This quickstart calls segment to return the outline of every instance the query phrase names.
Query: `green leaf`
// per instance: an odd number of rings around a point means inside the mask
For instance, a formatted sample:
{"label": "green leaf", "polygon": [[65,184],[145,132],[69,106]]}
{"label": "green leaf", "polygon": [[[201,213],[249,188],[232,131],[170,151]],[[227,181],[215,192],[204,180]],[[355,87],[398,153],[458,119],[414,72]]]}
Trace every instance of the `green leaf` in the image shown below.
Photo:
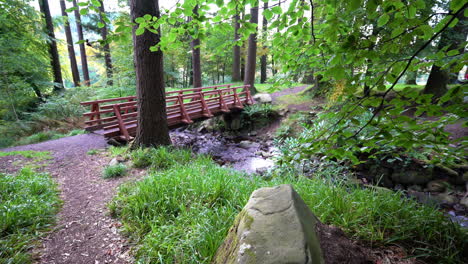
{"label": "green leaf", "polygon": [[85,43],[85,40],[82,40],[75,42],[75,44],[81,44]]}
{"label": "green leaf", "polygon": [[151,20],[152,16],[148,14],[145,14],[143,17],[144,19],[148,21],[149,20]]}
{"label": "green leaf", "polygon": [[139,28],[135,31],[135,35],[141,35],[145,32],[145,28]]}
{"label": "green leaf", "polygon": [[98,28],[102,28],[106,25],[104,23],[100,22],[97,23]]}
{"label": "green leaf", "polygon": [[263,11],[263,16],[268,20],[270,20],[273,16],[273,14],[270,10],[266,9]]}
{"label": "green leaf", "polygon": [[81,9],[80,12],[81,15],[87,15],[89,11],[87,8],[83,8],[85,9]]}
{"label": "green leaf", "polygon": [[387,24],[390,18],[388,14],[386,13],[384,14],[378,19],[377,24],[380,28],[381,27]]}
{"label": "green leaf", "polygon": [[447,52],[447,56],[455,56],[459,54],[459,50],[451,50]]}
{"label": "green leaf", "polygon": [[145,22],[145,19],[143,17],[139,17],[135,19],[135,22],[139,24]]}
{"label": "green leaf", "polygon": [[271,11],[276,14],[281,14],[282,12],[282,10],[280,6],[277,6],[273,7]]}
{"label": "green leaf", "polygon": [[101,5],[100,1],[96,0],[91,0],[91,2],[94,6],[99,7],[101,7]]}
{"label": "green leaf", "polygon": [[88,3],[81,2],[77,4],[79,5],[77,6],[81,6],[84,7],[88,6]]}
{"label": "green leaf", "polygon": [[79,9],[76,7],[72,7],[65,10],[68,14],[69,13],[73,11]]}
{"label": "green leaf", "polygon": [[359,0],[347,0],[349,1],[348,4],[348,5],[350,9],[351,10],[353,11],[357,9],[361,6],[361,2],[363,1]]}

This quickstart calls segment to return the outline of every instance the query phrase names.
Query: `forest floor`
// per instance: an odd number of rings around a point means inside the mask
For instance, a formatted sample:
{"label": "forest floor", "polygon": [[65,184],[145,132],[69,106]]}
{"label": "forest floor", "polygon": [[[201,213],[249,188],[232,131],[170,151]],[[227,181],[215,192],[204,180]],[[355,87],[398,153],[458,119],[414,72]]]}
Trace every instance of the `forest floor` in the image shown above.
{"label": "forest floor", "polygon": [[[42,245],[34,250],[33,255],[37,263],[72,263],[76,264],[87,263],[130,263],[131,259],[126,241],[118,232],[120,223],[109,216],[106,205],[112,198],[118,185],[137,176],[133,175],[129,177],[114,179],[105,179],[101,178],[103,167],[109,163],[110,158],[100,153],[96,155],[88,155],[87,152],[94,149],[104,149],[108,145],[102,136],[91,134],[84,134],[35,144],[4,149],[1,151],[22,151],[26,150],[39,151],[49,151],[53,157],[40,170],[50,173],[58,184],[63,205],[58,215],[57,226],[41,240]],[[0,172],[12,173],[19,169],[27,161],[21,156],[0,157]]]}

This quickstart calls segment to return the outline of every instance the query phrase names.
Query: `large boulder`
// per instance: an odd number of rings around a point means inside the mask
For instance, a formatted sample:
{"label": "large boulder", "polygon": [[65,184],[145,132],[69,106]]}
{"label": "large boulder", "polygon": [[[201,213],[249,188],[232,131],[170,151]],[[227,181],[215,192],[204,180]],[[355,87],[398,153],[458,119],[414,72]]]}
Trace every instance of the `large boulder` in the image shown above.
{"label": "large boulder", "polygon": [[272,103],[272,98],[270,94],[264,93],[258,93],[253,96],[253,98],[254,100],[259,103]]}
{"label": "large boulder", "polygon": [[366,263],[367,261],[360,249],[346,238],[341,230],[322,225],[300,197],[290,185],[281,185],[276,187],[259,189],[253,192],[248,202],[236,219],[225,240],[218,250],[213,260],[214,264],[232,264],[237,263],[248,264],[252,263],[261,264],[303,263],[307,264],[324,263]]}

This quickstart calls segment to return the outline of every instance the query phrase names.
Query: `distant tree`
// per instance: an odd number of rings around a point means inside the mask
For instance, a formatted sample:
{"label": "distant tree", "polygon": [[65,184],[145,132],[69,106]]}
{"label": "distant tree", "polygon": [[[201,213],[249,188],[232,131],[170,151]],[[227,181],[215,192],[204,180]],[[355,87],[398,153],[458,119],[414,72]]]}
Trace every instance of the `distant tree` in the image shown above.
{"label": "distant tree", "polygon": [[54,85],[54,90],[55,92],[63,90],[63,82],[60,63],[59,57],[54,30],[52,18],[50,12],[48,0],[39,0],[39,4],[41,12],[43,15],[45,22],[45,30],[49,38],[48,42],[49,46],[50,61],[53,73]]}
{"label": "distant tree", "polygon": [[[237,43],[233,46],[233,55],[232,76],[232,81],[234,82],[238,82],[242,80],[241,77],[241,48]],[[240,39],[240,34],[238,33],[240,26],[240,22],[239,24],[240,16],[238,12],[234,17],[233,21],[234,25],[234,41],[236,42]]]}
{"label": "distant tree", "polygon": [[109,43],[108,38],[108,30],[106,20],[104,19],[105,11],[103,0],[99,0],[100,4],[99,8],[100,22],[103,25],[101,29],[101,36],[103,43],[103,48],[105,60],[107,80],[107,84],[109,85],[113,85],[113,68],[111,55]]}
{"label": "distant tree", "polygon": [[[261,56],[260,61],[261,65],[260,68],[260,72],[261,74],[260,79],[260,83],[265,83],[267,78],[267,54],[265,53]],[[267,48],[266,44],[268,32],[267,31],[268,27],[267,24],[268,22],[266,16],[266,12],[263,12],[262,31],[262,39],[264,52]],[[268,9],[268,1],[266,1],[265,0],[263,9],[266,10]]]}
{"label": "distant tree", "polygon": [[[201,69],[200,48],[200,41],[199,37],[194,37],[196,38],[192,38],[191,44],[192,54],[192,59],[193,81],[193,87],[196,88],[202,87],[202,78]],[[196,18],[198,15],[198,5],[196,5],[193,10],[193,14]]]}
{"label": "distant tree", "polygon": [[[454,27],[450,27],[445,31],[441,35],[440,40],[437,46],[439,51],[448,47],[447,52],[452,50],[457,51],[457,54],[463,54],[465,49],[466,40],[468,33],[467,17],[465,16],[463,12],[459,12],[457,18],[459,21]],[[431,69],[428,79],[427,83],[423,91],[424,94],[433,94],[436,99],[441,96],[447,92],[447,84],[449,84],[451,80],[456,80],[459,72],[451,72],[450,69],[444,69],[438,65],[434,64]],[[450,77],[451,74],[456,77]]]}
{"label": "distant tree", "polygon": [[60,0],[60,3],[62,15],[65,19],[64,24],[64,29],[66,37],[68,53],[69,55],[70,64],[72,75],[74,86],[76,87],[80,85],[80,78],[74,48],[74,44],[72,35],[69,23],[69,20],[68,15],[66,11],[66,5],[64,0]]}
{"label": "distant tree", "polygon": [[[143,34],[136,35],[136,25],[133,31],[134,59],[136,74],[137,99],[138,103],[138,121],[137,134],[132,147],[151,147],[171,144],[167,122],[166,105],[165,97],[163,61],[163,54],[161,50],[154,51],[150,51],[150,47],[159,43],[160,39],[159,35],[146,30]],[[157,0],[130,0],[131,17],[133,22],[138,18],[148,14],[156,17],[160,17],[159,4]]]}
{"label": "distant tree", "polygon": [[74,12],[77,30],[78,35],[78,39],[80,42],[79,46],[80,48],[80,55],[82,68],[84,83],[85,85],[90,86],[90,81],[88,65],[86,52],[83,33],[83,30],[81,22],[81,16],[79,12],[79,8],[77,2],[77,0],[72,0],[74,8],[75,8]]}
{"label": "distant tree", "polygon": [[252,93],[256,93],[256,89],[254,85],[255,80],[256,66],[257,39],[258,21],[258,14],[259,4],[258,0],[252,6],[250,10],[251,14],[250,22],[256,25],[255,32],[249,35],[248,43],[248,47],[245,71],[245,75],[244,82],[245,85],[250,85],[250,89]]}

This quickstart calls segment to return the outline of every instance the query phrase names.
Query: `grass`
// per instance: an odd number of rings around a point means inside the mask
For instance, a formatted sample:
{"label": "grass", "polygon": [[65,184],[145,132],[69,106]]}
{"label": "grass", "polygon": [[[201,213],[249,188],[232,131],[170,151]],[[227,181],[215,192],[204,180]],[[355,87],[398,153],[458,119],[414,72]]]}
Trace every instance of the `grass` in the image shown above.
{"label": "grass", "polygon": [[105,179],[114,178],[120,177],[125,175],[127,171],[127,167],[123,164],[120,163],[115,165],[106,166],[103,171],[103,176],[101,176]]}
{"label": "grass", "polygon": [[0,152],[0,157],[11,156],[15,156],[17,155],[22,156],[26,158],[31,158],[36,159],[40,161],[43,160],[52,159],[51,153],[48,151],[34,151],[29,150],[25,151],[18,151],[4,152]]}
{"label": "grass", "polygon": [[57,186],[47,174],[43,173],[37,173],[30,169],[23,169],[16,175],[10,175],[0,174],[0,263],[33,263],[29,251],[34,245],[36,239],[54,223],[55,216],[61,203],[59,198]]}
{"label": "grass", "polygon": [[[399,244],[405,246],[409,253],[434,262],[461,262],[466,235],[461,232],[459,227],[447,221],[446,217],[434,208],[421,205],[414,201],[402,197],[401,193],[386,192],[374,189],[363,189],[330,179],[337,171],[332,168],[311,179],[283,173],[268,180],[255,176],[249,176],[218,166],[207,156],[198,156],[187,162],[178,163],[177,158],[185,151],[179,150],[177,156],[167,149],[150,150],[148,153],[170,153],[166,157],[175,159],[166,166],[152,169],[149,175],[141,181],[127,184],[121,187],[117,195],[109,205],[112,215],[120,218],[123,223],[125,232],[137,243],[136,256],[138,263],[209,263],[225,236],[235,217],[246,203],[252,191],[260,187],[277,185],[286,183],[292,184],[315,214],[325,223],[339,226],[352,237],[365,241],[376,246],[392,244]],[[192,155],[188,150],[183,157]]]}
{"label": "grass", "polygon": [[38,143],[50,140],[59,139],[64,137],[73,136],[86,133],[84,132],[86,131],[79,129],[75,129],[65,134],[59,133],[55,131],[44,131],[36,133],[30,136],[24,137],[19,139],[14,145],[26,145]]}

